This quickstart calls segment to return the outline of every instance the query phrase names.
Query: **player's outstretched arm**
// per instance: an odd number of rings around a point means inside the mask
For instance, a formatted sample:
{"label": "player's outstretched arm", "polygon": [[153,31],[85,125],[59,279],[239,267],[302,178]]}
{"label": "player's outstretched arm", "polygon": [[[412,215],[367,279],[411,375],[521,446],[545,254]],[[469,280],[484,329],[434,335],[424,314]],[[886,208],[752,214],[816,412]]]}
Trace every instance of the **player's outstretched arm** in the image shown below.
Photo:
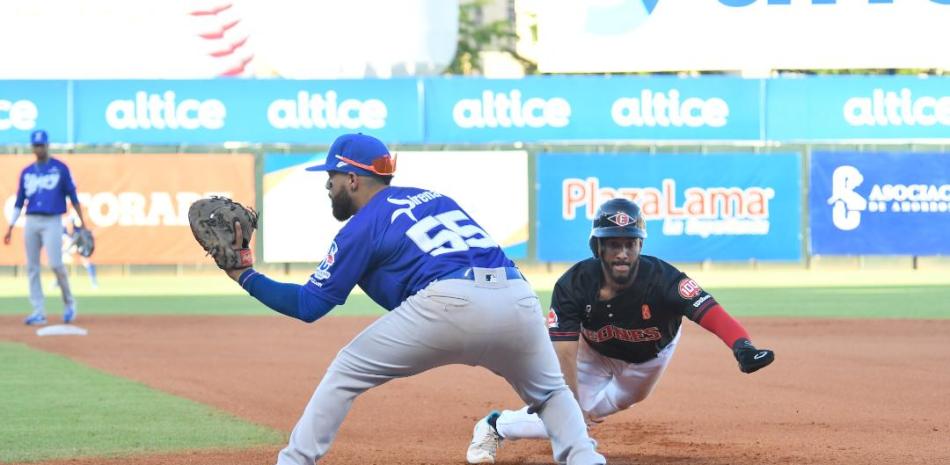
{"label": "player's outstretched arm", "polygon": [[[335,305],[308,291],[302,286],[297,284],[274,281],[251,267],[225,270],[225,272],[252,296],[268,307],[282,314],[310,323],[315,321],[330,311]],[[235,223],[235,242],[232,246],[236,249],[241,249],[243,245],[243,232],[240,223]]]}
{"label": "player's outstretched arm", "polygon": [[[569,341],[559,340],[552,342],[554,346],[565,382],[572,392],[576,400],[580,402],[577,385],[577,356],[579,341]],[[593,423],[601,423],[605,418],[591,416],[589,412],[583,411],[585,421],[589,426]]]}
{"label": "player's outstretched arm", "polygon": [[249,294],[270,308],[282,314],[310,323],[315,321],[330,311],[335,305],[308,291],[304,286],[292,283],[285,283],[272,280],[263,274],[258,272],[252,268],[247,268],[236,280]]}
{"label": "player's outstretched arm", "polygon": [[576,399],[579,399],[577,387],[577,355],[579,342],[575,341],[552,341],[565,381]]}
{"label": "player's outstretched arm", "polygon": [[758,349],[753,346],[747,331],[743,326],[723,309],[720,305],[716,304],[705,313],[698,322],[702,327],[716,335],[727,345],[731,348],[742,372],[751,373],[765,367],[774,361],[774,352],[766,349]]}
{"label": "player's outstretched arm", "polygon": [[189,223],[195,238],[205,251],[215,259],[215,263],[232,279],[237,282],[251,295],[270,308],[282,314],[307,322],[312,322],[320,318],[333,308],[334,304],[317,294],[299,285],[274,281],[253,269],[253,253],[250,247],[251,236],[257,225],[257,213],[230,199],[223,197],[212,197],[205,199],[199,199],[189,209]]}

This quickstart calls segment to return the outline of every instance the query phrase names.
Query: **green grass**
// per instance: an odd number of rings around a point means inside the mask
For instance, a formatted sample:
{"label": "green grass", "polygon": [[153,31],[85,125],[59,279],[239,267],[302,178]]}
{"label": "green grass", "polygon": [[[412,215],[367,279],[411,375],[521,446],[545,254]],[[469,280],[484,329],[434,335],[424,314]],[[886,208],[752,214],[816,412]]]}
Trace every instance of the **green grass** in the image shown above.
{"label": "green grass", "polygon": [[[824,318],[889,318],[912,319],[950,319],[950,286],[928,285],[924,286],[829,287],[770,288],[766,287],[744,288],[714,288],[707,289],[725,309],[734,316]],[[550,303],[551,291],[540,291],[539,295],[544,303]]]}
{"label": "green grass", "polygon": [[[77,297],[80,319],[84,315],[279,315],[248,295],[242,295],[109,295],[86,295]],[[382,309],[363,294],[353,294],[348,299],[346,305],[334,309],[331,315],[342,316],[378,315],[383,313]],[[30,311],[28,298],[22,297],[0,297],[0,314],[21,314],[25,317]],[[63,305],[61,299],[46,297],[46,308],[52,324],[62,311]]]}
{"label": "green grass", "polygon": [[780,288],[726,288],[709,290],[728,312],[738,316],[796,317],[809,318],[875,318],[942,319],[950,318],[950,286],[942,285],[921,286],[832,287]]}
{"label": "green grass", "polygon": [[[719,300],[728,311],[738,316],[758,316],[832,318],[950,318],[950,272],[816,271],[743,271],[721,270],[704,272],[696,270],[689,272]],[[79,303],[80,321],[83,315],[271,315],[280,316],[248,295],[233,282],[221,275],[173,276],[105,276],[100,289],[92,290],[84,274],[70,279]],[[0,278],[0,315],[25,315],[29,313],[26,278]],[[346,304],[333,310],[331,316],[349,316],[380,315],[384,311],[357,289],[348,298]],[[560,271],[553,273],[536,273],[528,278],[541,296],[545,309],[550,301],[550,291]],[[49,289],[50,279],[46,278],[47,309],[54,323],[63,308],[58,291]],[[306,282],[306,276],[274,274],[274,278],[286,282]]]}
{"label": "green grass", "polygon": [[281,443],[284,435],[271,429],[247,423],[198,403],[159,392],[137,383],[107,375],[59,356],[30,349],[22,345],[0,342],[0,394],[0,410],[2,417],[0,424],[0,462],[17,462],[88,456],[116,456],[188,449],[217,448],[241,448]]}
{"label": "green grass", "polygon": [[[725,288],[709,288],[711,292],[728,312],[737,316],[831,318],[926,318],[935,319],[950,318],[950,285],[917,285],[911,286],[776,287]],[[79,296],[80,319],[85,315],[278,315],[253,298],[243,294],[199,295],[87,295]],[[383,310],[362,293],[353,293],[345,305],[334,309],[330,314],[334,316],[352,316],[381,315]],[[29,313],[26,297],[0,297],[0,314],[25,314]],[[49,298],[46,305],[52,322],[56,321],[63,304],[57,299]],[[538,290],[545,309],[550,302],[551,291]]]}

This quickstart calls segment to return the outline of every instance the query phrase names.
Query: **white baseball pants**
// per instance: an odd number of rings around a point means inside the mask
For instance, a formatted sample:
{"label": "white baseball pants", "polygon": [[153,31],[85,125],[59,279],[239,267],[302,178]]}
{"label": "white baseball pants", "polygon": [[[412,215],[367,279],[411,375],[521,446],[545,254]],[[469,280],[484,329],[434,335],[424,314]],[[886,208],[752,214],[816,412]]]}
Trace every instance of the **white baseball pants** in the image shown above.
{"label": "white baseball pants", "polygon": [[315,391],[293,431],[288,445],[278,456],[277,465],[310,465],[326,454],[354,399],[363,392],[395,378],[407,377],[447,364],[463,364],[483,366],[504,377],[522,399],[539,412],[539,425],[551,439],[556,462],[572,465],[605,464],[605,458],[596,452],[586,429],[581,410],[563,379],[555,352],[549,340],[538,298],[528,283],[521,279],[506,279],[504,269],[476,269],[475,280],[450,279],[434,282],[406,300],[397,308],[372,323],[339,352]]}
{"label": "white baseball pants", "polygon": [[45,313],[45,304],[44,295],[41,283],[41,249],[45,247],[49,264],[55,275],[61,291],[63,300],[67,307],[74,306],[75,302],[69,285],[68,278],[62,259],[62,247],[63,225],[60,215],[26,215],[24,234],[25,245],[27,257],[27,273],[29,281],[30,302],[34,312]]}
{"label": "white baseball pants", "polygon": [[[597,417],[604,417],[626,409],[643,400],[651,393],[670,362],[682,332],[678,332],[670,344],[661,351],[655,359],[639,364],[630,363],[601,355],[590,347],[582,337],[578,345],[577,366],[577,388],[581,408]],[[548,437],[540,419],[534,414],[528,413],[528,407],[517,410],[504,410],[497,420],[496,429],[503,438],[510,440]]]}

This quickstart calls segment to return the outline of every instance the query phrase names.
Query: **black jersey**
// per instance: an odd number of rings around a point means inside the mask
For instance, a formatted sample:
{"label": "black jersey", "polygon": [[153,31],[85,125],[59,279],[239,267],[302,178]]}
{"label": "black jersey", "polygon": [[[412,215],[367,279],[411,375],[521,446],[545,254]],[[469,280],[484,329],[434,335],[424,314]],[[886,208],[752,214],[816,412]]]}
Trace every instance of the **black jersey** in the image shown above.
{"label": "black jersey", "polygon": [[571,267],[556,283],[548,316],[549,335],[553,341],[577,341],[581,334],[592,348],[603,355],[633,363],[642,363],[655,358],[660,350],[667,346],[678,332],[683,316],[698,322],[706,312],[716,304],[715,299],[684,273],[668,263],[655,257],[641,255],[637,274],[631,286],[609,301],[598,300],[603,278],[600,260],[593,258],[582,261]]}

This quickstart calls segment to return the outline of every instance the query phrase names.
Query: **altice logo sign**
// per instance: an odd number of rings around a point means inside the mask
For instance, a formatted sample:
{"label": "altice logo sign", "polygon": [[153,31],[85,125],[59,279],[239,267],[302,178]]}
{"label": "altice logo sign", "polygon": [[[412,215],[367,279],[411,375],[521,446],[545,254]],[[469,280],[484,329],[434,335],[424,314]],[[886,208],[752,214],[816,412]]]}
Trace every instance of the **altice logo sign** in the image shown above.
{"label": "altice logo sign", "polygon": [[132,99],[114,99],[107,104],[105,112],[105,121],[112,128],[118,130],[148,130],[183,129],[188,130],[207,129],[216,130],[224,127],[227,115],[227,108],[221,100],[211,98],[207,99],[179,98],[174,91],[168,90],[161,93],[151,93],[144,91],[137,91]]}
{"label": "altice logo sign", "polygon": [[267,107],[267,120],[272,127],[278,129],[309,129],[313,128],[324,129],[328,128],[335,129],[343,128],[348,129],[380,129],[385,127],[388,115],[388,108],[382,100],[373,98],[363,100],[338,96],[337,92],[333,90],[322,92],[311,92],[307,90],[299,90],[294,98],[275,99]]}
{"label": "altice logo sign", "polygon": [[35,127],[39,112],[37,105],[33,101],[27,100],[7,100],[0,97],[0,131],[13,129],[20,130],[29,130]]}
{"label": "altice logo sign", "polygon": [[880,88],[874,88],[870,96],[855,96],[846,100],[842,109],[844,120],[851,126],[857,127],[868,126],[950,126],[950,96],[914,95],[910,89],[904,87],[898,91],[891,91]]}
{"label": "altice logo sign", "polygon": [[452,111],[453,120],[457,126],[464,129],[481,128],[539,128],[546,127],[561,128],[570,124],[571,105],[565,98],[559,97],[544,98],[538,97],[525,98],[519,89],[506,92],[496,92],[484,89],[480,98],[460,99],[454,105]]}
{"label": "altice logo sign", "polygon": [[638,97],[624,97],[614,100],[611,109],[611,117],[615,124],[622,127],[709,127],[718,128],[727,125],[730,108],[726,101],[717,97],[707,98],[681,96],[678,89],[671,89],[666,92],[643,89]]}

